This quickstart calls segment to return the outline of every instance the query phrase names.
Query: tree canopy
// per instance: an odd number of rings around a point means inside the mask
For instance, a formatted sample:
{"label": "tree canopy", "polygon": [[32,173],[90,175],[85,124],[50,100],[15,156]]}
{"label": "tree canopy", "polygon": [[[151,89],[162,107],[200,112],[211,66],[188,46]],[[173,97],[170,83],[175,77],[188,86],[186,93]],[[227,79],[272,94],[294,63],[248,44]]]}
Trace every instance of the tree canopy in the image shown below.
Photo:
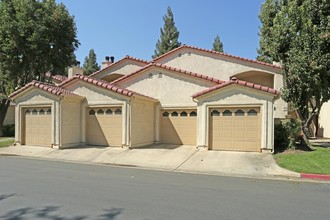
{"label": "tree canopy", "polygon": [[99,70],[100,70],[100,66],[97,63],[97,59],[96,55],[94,51],[94,49],[90,49],[89,54],[89,55],[85,57],[85,60],[83,66],[84,72],[83,70],[84,75],[89,75]]}
{"label": "tree canopy", "polygon": [[214,40],[213,45],[212,51],[213,50],[219,52],[224,52],[223,48],[223,44],[220,39],[219,35],[218,34]]}
{"label": "tree canopy", "polygon": [[151,58],[155,58],[172,50],[182,45],[181,44],[178,40],[179,38],[179,32],[176,27],[175,24],[173,13],[170,7],[168,7],[167,12],[167,13],[163,18],[164,24],[163,28],[160,29],[160,38],[157,42],[153,57]]}
{"label": "tree canopy", "polygon": [[330,31],[330,5],[329,0],[266,0],[263,4],[259,15],[262,25],[260,28],[260,39],[259,60],[268,61],[276,61],[281,63],[283,68],[283,77],[284,87],[282,90],[282,96],[284,100],[292,104],[303,124],[303,131],[306,133],[313,117],[318,114],[323,104],[330,100],[330,39],[329,35]]}
{"label": "tree canopy", "polygon": [[54,0],[45,0],[41,1],[35,0],[0,0],[0,80],[1,88],[0,95],[0,132],[9,104],[8,95],[15,89],[24,85],[33,79],[37,79],[41,81],[45,81],[45,73],[49,71],[54,74],[64,74],[66,67],[75,63],[74,51],[78,48],[79,42],[76,37],[76,26],[74,21],[74,17],[70,15],[65,6],[61,3],[57,4]]}

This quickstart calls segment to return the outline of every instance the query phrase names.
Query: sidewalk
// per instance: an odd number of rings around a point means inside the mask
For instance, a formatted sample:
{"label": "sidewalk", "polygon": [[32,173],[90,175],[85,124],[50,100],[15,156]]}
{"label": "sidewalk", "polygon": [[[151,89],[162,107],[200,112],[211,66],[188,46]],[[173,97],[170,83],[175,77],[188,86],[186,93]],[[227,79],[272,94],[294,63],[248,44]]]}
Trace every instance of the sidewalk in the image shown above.
{"label": "sidewalk", "polygon": [[48,159],[62,161],[66,161],[82,163],[104,164],[111,165],[137,167],[152,169],[180,172],[185,172],[209,174],[215,175],[244,176],[261,178],[274,177],[299,178],[300,174],[278,167],[271,154],[261,153],[230,152],[216,151],[201,151],[192,146],[155,145],[148,147],[132,149],[128,149],[108,147],[95,147],[91,146],[85,147],[80,147],[60,150],[42,147],[28,146],[13,146],[0,149],[0,156],[6,156],[15,155],[27,157]]}

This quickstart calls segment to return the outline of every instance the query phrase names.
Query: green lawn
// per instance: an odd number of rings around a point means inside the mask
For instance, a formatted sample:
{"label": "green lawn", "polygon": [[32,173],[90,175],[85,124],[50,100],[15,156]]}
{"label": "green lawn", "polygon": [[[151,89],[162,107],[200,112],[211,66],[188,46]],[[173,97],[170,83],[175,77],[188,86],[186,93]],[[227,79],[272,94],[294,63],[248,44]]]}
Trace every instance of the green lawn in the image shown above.
{"label": "green lawn", "polygon": [[330,148],[315,147],[315,151],[308,152],[300,151],[292,151],[281,153],[274,155],[275,160],[277,161],[278,165],[289,170],[301,173],[327,174],[330,174]]}
{"label": "green lawn", "polygon": [[[9,138],[11,139],[7,138],[1,138],[0,141],[0,148],[3,147],[7,147],[13,144],[14,142],[14,138]],[[9,140],[4,140],[4,139],[8,139]]]}

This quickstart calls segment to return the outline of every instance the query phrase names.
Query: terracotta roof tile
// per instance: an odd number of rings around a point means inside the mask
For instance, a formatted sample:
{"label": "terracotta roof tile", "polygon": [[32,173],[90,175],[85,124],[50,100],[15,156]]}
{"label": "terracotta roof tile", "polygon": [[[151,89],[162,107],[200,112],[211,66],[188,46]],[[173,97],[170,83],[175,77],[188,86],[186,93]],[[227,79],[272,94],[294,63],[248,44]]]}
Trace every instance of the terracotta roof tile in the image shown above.
{"label": "terracotta roof tile", "polygon": [[112,83],[110,83],[106,81],[96,79],[86,76],[78,74],[76,74],[70,79],[63,82],[58,86],[61,87],[62,87],[70,82],[74,81],[75,80],[81,80],[89,83],[112,91],[117,93],[120,94],[130,97],[134,95],[136,95],[146,97],[146,98],[155,100],[154,98],[150,97],[144,95],[127,89],[121,88],[119,86]]}
{"label": "terracotta roof tile", "polygon": [[99,74],[103,71],[119,64],[126,60],[131,60],[136,61],[142,63],[146,65],[150,63],[149,62],[145,60],[140,59],[127,55],[125,57],[120,60],[119,60],[116,62],[111,64],[103,69],[97,71],[89,75],[89,77],[93,77]]}
{"label": "terracotta roof tile", "polygon": [[242,85],[243,86],[254,89],[263,91],[269,93],[270,93],[276,96],[280,95],[280,93],[279,91],[269,87],[263,86],[249,82],[241,80],[236,79],[232,79],[230,80],[225,82],[221,84],[219,84],[209,88],[197,93],[193,94],[192,97],[195,98],[213,91],[224,88],[225,87],[234,84]]}
{"label": "terracotta roof tile", "polygon": [[192,46],[184,45],[183,45],[179,47],[154,59],[153,62],[157,62],[159,60],[172,54],[177,51],[186,48],[201,51],[218,55],[239,60],[248,62],[262,65],[274,68],[281,69],[281,67],[277,65],[270,64],[268,63],[250,59],[232,55],[211,50],[201,48]]}
{"label": "terracotta roof tile", "polygon": [[52,77],[54,79],[62,82],[63,81],[67,79],[67,77],[62,75],[53,75],[49,72],[48,71],[45,75],[48,77]]}
{"label": "terracotta roof tile", "polygon": [[48,84],[34,80],[33,81],[27,84],[21,88],[12,93],[9,97],[10,98],[11,98],[19,94],[27,89],[31,87],[34,87],[39,88],[54,95],[59,96],[67,95],[74,96],[79,96],[67,90],[54,85]]}
{"label": "terracotta roof tile", "polygon": [[154,63],[150,63],[150,64],[145,66],[130,74],[123,76],[118,79],[113,81],[113,83],[118,83],[128,79],[137,74],[149,68],[155,66],[164,69],[169,70],[182,74],[194,77],[212,82],[217,84],[221,83],[225,82],[224,81],[216,79],[212,77],[196,73],[185,70],[180,69],[165,65],[165,64]]}

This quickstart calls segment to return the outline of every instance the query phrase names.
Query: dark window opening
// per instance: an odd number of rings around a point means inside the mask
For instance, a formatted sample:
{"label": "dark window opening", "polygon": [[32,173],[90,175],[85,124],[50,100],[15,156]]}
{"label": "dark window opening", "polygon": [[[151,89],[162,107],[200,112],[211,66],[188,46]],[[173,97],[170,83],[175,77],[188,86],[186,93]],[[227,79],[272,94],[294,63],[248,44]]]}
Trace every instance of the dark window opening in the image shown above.
{"label": "dark window opening", "polygon": [[120,109],[116,109],[115,111],[115,115],[121,115],[122,114],[122,110]]}
{"label": "dark window opening", "polygon": [[106,115],[112,115],[113,113],[114,112],[110,109],[107,109],[106,111]]}
{"label": "dark window opening", "polygon": [[169,113],[167,112],[163,112],[162,116],[164,117],[168,117],[169,115]]}
{"label": "dark window opening", "polygon": [[92,108],[89,112],[89,115],[95,115],[95,112]]}
{"label": "dark window opening", "polygon": [[239,109],[236,111],[235,112],[235,116],[244,116],[244,114],[245,114],[243,110]]}
{"label": "dark window opening", "polygon": [[226,110],[223,112],[223,116],[232,116],[232,112],[230,110]]}
{"label": "dark window opening", "polygon": [[97,112],[97,114],[102,115],[104,114],[104,111],[101,109],[100,108]]}
{"label": "dark window opening", "polygon": [[194,111],[193,110],[190,114],[191,117],[196,117],[197,115],[198,114]]}
{"label": "dark window opening", "polygon": [[188,115],[185,111],[184,111],[180,113],[180,116],[185,117]]}
{"label": "dark window opening", "polygon": [[220,112],[216,110],[214,110],[211,112],[211,116],[220,116]]}
{"label": "dark window opening", "polygon": [[175,117],[179,115],[178,114],[177,112],[173,112],[172,111],[171,116]]}
{"label": "dark window opening", "polygon": [[257,111],[254,109],[250,109],[247,114],[249,116],[256,116],[257,115]]}

